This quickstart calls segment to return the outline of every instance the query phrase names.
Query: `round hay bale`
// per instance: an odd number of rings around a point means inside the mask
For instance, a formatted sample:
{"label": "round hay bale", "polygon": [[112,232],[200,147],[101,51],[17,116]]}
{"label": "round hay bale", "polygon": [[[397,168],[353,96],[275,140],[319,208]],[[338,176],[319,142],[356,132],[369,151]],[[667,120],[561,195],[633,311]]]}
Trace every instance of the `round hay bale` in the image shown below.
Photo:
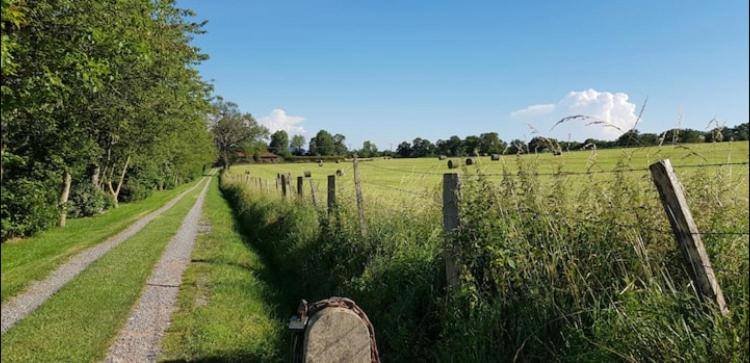
{"label": "round hay bale", "polygon": [[334,162],[338,164],[340,163],[340,160],[338,159]]}
{"label": "round hay bale", "polygon": [[498,154],[492,154],[491,156],[491,160],[496,161],[500,160],[500,155]]}
{"label": "round hay bale", "polygon": [[336,174],[338,176],[343,176],[344,174],[342,170],[341,169],[337,169]]}
{"label": "round hay bale", "polygon": [[304,171],[304,177],[308,177],[307,178],[311,177],[311,171]]}
{"label": "round hay bale", "polygon": [[476,162],[476,160],[472,158],[468,158],[465,160],[465,164],[468,165],[474,165]]}
{"label": "round hay bale", "polygon": [[440,155],[438,156],[439,160],[444,160],[448,157],[444,155]]}
{"label": "round hay bale", "polygon": [[480,154],[482,157],[486,157],[487,155],[487,153],[482,153]]}
{"label": "round hay bale", "polygon": [[458,163],[453,160],[449,160],[447,164],[449,169],[455,169],[459,167]]}

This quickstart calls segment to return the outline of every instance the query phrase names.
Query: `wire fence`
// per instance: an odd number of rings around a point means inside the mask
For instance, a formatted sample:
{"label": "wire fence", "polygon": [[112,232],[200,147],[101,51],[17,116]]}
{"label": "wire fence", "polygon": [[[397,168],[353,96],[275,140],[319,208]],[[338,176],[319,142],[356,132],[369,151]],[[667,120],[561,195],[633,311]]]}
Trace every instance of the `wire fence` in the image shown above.
{"label": "wire fence", "polygon": [[[525,174],[521,172],[513,174],[508,172],[500,173],[483,173],[479,171],[473,175],[462,174],[462,178],[482,178],[495,176],[510,177],[528,177],[545,176],[558,177],[605,174],[616,174],[636,172],[649,172],[650,168],[617,168],[612,170],[593,170],[570,172],[561,171],[540,173],[534,172]],[[433,193],[430,197],[430,192],[420,192],[366,180],[360,180],[363,185],[418,199],[434,206],[442,206]],[[361,163],[360,166],[404,174],[427,176],[441,176],[446,173],[438,172],[420,171],[409,169],[386,167],[372,163]],[[735,162],[709,163],[679,165],[675,168],[682,169],[718,168],[736,166],[746,166],[750,164],[748,161]],[[608,219],[609,224],[617,227],[641,230],[646,230],[657,233],[674,234],[674,231],[652,227],[642,224],[625,224]],[[559,214],[544,213],[539,210],[526,208],[501,208],[502,211],[529,214],[537,218],[555,218],[565,217]],[[713,230],[711,231],[702,231],[690,234],[710,236],[750,236],[750,231],[725,231]],[[637,213],[648,210],[651,206],[642,205],[628,208],[628,211]],[[348,174],[354,170],[351,165],[343,165],[339,169]],[[604,220],[587,219],[583,218],[582,222],[595,223],[602,223]],[[325,196],[319,195],[318,200],[325,200]],[[622,206],[617,206],[618,210],[622,212]]]}

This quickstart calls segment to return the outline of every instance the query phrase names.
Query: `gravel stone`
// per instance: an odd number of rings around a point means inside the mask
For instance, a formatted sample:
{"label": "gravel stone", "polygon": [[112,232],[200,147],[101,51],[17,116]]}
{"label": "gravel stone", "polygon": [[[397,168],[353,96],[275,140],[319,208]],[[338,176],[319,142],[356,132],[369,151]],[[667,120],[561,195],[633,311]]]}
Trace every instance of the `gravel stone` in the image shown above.
{"label": "gravel stone", "polygon": [[85,269],[91,264],[109,251],[137,233],[157,217],[180,201],[186,194],[194,189],[198,184],[178,195],[163,206],[140,219],[121,232],[101,243],[87,249],[70,258],[69,261],[60,266],[43,280],[33,282],[21,293],[1,305],[1,324],[0,329],[2,334],[8,331],[12,326],[32,312]]}
{"label": "gravel stone", "polygon": [[120,332],[108,352],[105,362],[156,362],[160,351],[160,341],[169,325],[184,271],[189,264],[194,243],[199,230],[202,207],[210,180],[204,187],[195,204],[185,218],[176,234],[169,243],[166,249],[147,282],[139,301],[135,306],[125,326]]}

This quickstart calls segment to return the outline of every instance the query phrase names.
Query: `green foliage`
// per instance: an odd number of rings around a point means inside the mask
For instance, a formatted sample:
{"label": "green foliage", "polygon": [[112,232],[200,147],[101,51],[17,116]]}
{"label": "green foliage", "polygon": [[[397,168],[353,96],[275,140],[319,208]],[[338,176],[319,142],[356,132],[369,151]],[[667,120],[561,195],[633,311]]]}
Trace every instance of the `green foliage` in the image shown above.
{"label": "green foliage", "polygon": [[263,126],[258,124],[251,114],[248,113],[242,114],[237,104],[230,102],[226,102],[219,98],[213,103],[212,112],[209,116],[209,122],[213,136],[214,141],[220,155],[223,167],[228,169],[235,154],[239,151],[248,152],[250,148],[257,152],[257,141],[268,136],[268,130]]}
{"label": "green foliage", "polygon": [[7,180],[2,182],[0,197],[2,204],[0,211],[2,224],[2,231],[0,235],[3,240],[15,236],[30,234],[53,225],[57,217],[56,193],[50,189],[50,185],[38,180],[24,179]]}
{"label": "green foliage", "polygon": [[154,188],[142,182],[136,181],[131,181],[123,186],[121,193],[120,200],[124,202],[131,202],[145,199],[150,196],[153,192]]}
{"label": "green foliage", "polygon": [[[646,174],[623,171],[658,157],[673,156],[675,161],[694,164],[685,148],[666,147],[657,149],[579,153],[556,158],[549,154],[529,155],[493,164],[484,162],[462,171],[461,227],[447,238],[461,269],[459,285],[451,294],[445,294],[440,210],[429,201],[439,201],[439,188],[414,201],[392,189],[405,190],[403,170],[430,172],[444,162],[435,160],[398,160],[361,163],[365,193],[368,235],[360,236],[349,180],[341,176],[338,209],[328,217],[325,210],[300,201],[290,202],[226,175],[221,185],[234,207],[244,232],[293,289],[285,311],[293,312],[297,298],[313,300],[334,295],[351,297],[367,312],[374,325],[383,358],[392,361],[591,361],[666,361],[678,356],[690,361],[747,361],[750,351],[747,341],[748,294],[748,236],[704,235],[704,239],[732,314],[724,318],[695,297],[655,189]],[[747,167],[682,169],[676,167],[700,231],[747,231],[749,218],[747,206]],[[614,169],[622,172],[601,174],[542,176],[538,173]],[[413,183],[438,185],[439,176],[416,175]],[[252,166],[254,175],[277,172],[280,166]],[[305,165],[285,165],[283,170],[305,170]],[[726,152],[708,155],[711,159],[726,160]],[[323,165],[321,178],[337,165]],[[746,154],[746,143],[732,149]],[[387,187],[371,190],[368,181]],[[387,188],[390,178],[398,180],[392,188]],[[714,146],[701,144],[705,152]]]}
{"label": "green foliage", "polygon": [[310,140],[309,149],[309,154],[314,155],[328,156],[336,154],[335,144],[333,136],[325,130],[321,130]]}
{"label": "green foliage", "polygon": [[290,143],[290,147],[291,147],[294,154],[298,156],[303,155],[304,153],[305,137],[302,135],[297,134],[293,136]]}
{"label": "green foliage", "polygon": [[108,203],[107,200],[108,198],[103,191],[92,184],[87,182],[83,182],[73,186],[67,209],[68,215],[72,217],[83,217],[92,216],[102,212]]}
{"label": "green foliage", "polygon": [[269,150],[272,152],[282,156],[289,156],[289,138],[287,132],[283,130],[278,130],[271,135],[271,140],[269,146]]}
{"label": "green foliage", "polygon": [[[139,175],[152,185],[161,185],[167,179],[173,185],[189,180],[202,172],[204,167],[215,160],[215,151],[205,125],[210,87],[202,81],[194,66],[206,57],[190,44],[192,37],[202,32],[201,24],[189,21],[190,11],[176,8],[172,0],[128,0],[113,2],[94,2],[79,0],[46,0],[30,2],[2,0],[2,143],[0,147],[3,161],[0,177],[15,198],[23,198],[13,191],[21,185],[36,185],[47,190],[34,189],[49,203],[44,212],[29,216],[40,208],[32,207],[4,215],[2,238],[27,235],[51,223],[55,218],[48,210],[55,207],[62,212],[53,196],[62,190],[63,174],[71,173],[75,185],[91,179],[89,172],[96,169],[99,187],[108,191],[112,200],[117,200],[124,181],[135,182]],[[4,196],[1,209],[8,210],[20,202]],[[139,169],[138,175],[130,171],[135,168]]]}

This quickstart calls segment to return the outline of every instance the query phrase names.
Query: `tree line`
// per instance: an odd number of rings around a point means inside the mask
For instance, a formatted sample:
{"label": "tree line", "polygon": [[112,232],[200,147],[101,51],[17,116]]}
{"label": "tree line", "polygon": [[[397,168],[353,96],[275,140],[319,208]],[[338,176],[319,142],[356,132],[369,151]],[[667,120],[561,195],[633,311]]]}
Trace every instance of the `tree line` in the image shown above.
{"label": "tree line", "polygon": [[342,157],[356,154],[361,157],[385,156],[406,158],[429,157],[440,155],[451,156],[467,156],[501,154],[509,155],[544,152],[559,153],[565,151],[642,146],[656,146],[666,144],[673,144],[748,140],[748,122],[732,127],[716,127],[708,131],[689,129],[671,129],[658,134],[654,133],[642,133],[636,129],[629,130],[614,140],[602,140],[590,138],[583,141],[567,141],[537,136],[528,141],[517,139],[503,141],[496,132],[483,133],[478,136],[472,135],[462,138],[455,135],[445,139],[440,139],[433,143],[427,139],[418,137],[411,141],[404,141],[398,144],[395,151],[381,150],[371,141],[364,141],[361,148],[349,150],[345,143],[346,137],[341,134],[334,134],[322,129],[309,141],[309,147],[305,149],[305,138],[301,135],[294,135],[290,138],[286,131],[280,130],[270,135],[270,142],[265,149],[261,141],[254,142],[254,147],[246,150],[250,154],[268,151],[286,158],[292,158],[296,156],[319,157]]}
{"label": "tree line", "polygon": [[192,11],[177,8],[172,0],[130,0],[108,1],[66,0],[2,0],[2,139],[1,196],[2,239],[28,235],[55,224],[64,225],[67,217],[92,215],[123,202],[144,198],[153,190],[171,188],[199,176],[216,159],[214,140],[206,124],[206,115],[215,112],[211,103],[211,86],[202,80],[195,66],[208,57],[190,43],[191,39],[202,32],[203,23],[191,22]]}

